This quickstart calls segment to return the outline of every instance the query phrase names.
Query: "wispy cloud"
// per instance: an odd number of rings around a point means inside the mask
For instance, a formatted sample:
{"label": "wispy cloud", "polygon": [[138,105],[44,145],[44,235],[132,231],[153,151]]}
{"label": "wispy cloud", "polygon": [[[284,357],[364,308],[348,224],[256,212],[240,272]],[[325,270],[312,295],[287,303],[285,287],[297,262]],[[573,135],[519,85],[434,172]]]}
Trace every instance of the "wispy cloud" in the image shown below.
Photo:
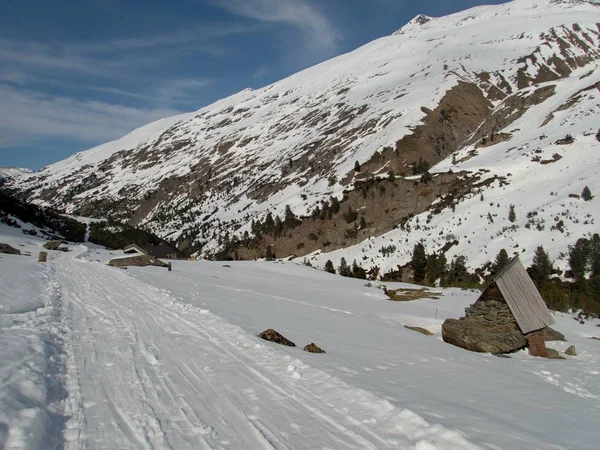
{"label": "wispy cloud", "polygon": [[286,24],[295,27],[303,33],[305,41],[309,43],[312,50],[327,53],[335,51],[340,37],[339,31],[326,16],[306,0],[211,0],[216,5],[236,15],[256,20],[261,22]]}
{"label": "wispy cloud", "polygon": [[143,100],[157,105],[188,104],[195,104],[195,100],[202,92],[207,87],[213,82],[208,78],[176,78],[165,81],[152,88],[146,88],[143,93],[128,90],[109,86],[95,86],[93,85],[85,86],[85,89],[97,92],[113,95],[117,97]]}
{"label": "wispy cloud", "polygon": [[205,88],[211,84],[211,80],[207,79],[183,78],[166,81],[166,83],[157,90],[157,101],[161,104],[189,104],[191,99],[196,98],[199,91]]}
{"label": "wispy cloud", "polygon": [[28,143],[37,139],[58,138],[76,139],[88,142],[99,142],[117,138],[142,125],[161,118],[176,114],[180,111],[167,108],[137,108],[97,101],[84,101],[62,96],[53,96],[30,90],[18,89],[11,86],[0,84],[0,137],[0,147],[12,147]]}
{"label": "wispy cloud", "polygon": [[[73,139],[93,144],[119,137],[138,127],[154,120],[198,107],[198,99],[202,97],[202,90],[212,82],[206,77],[181,76],[157,69],[172,60],[200,53],[215,55],[221,54],[221,49],[212,39],[221,36],[249,32],[257,27],[235,25],[219,27],[213,26],[144,38],[117,39],[100,42],[65,42],[57,43],[18,41],[0,37],[0,147],[14,147],[49,138]],[[103,101],[86,100],[102,97]]]}
{"label": "wispy cloud", "polygon": [[257,27],[234,25],[218,27],[207,27],[142,38],[116,39],[97,42],[73,43],[54,43],[18,41],[0,38],[0,63],[9,67],[14,67],[22,73],[36,69],[56,73],[69,73],[77,75],[91,75],[106,78],[118,78],[138,69],[154,65],[159,61],[175,58],[191,51],[196,54],[206,54],[214,56],[223,56],[227,52],[211,39],[255,31]]}

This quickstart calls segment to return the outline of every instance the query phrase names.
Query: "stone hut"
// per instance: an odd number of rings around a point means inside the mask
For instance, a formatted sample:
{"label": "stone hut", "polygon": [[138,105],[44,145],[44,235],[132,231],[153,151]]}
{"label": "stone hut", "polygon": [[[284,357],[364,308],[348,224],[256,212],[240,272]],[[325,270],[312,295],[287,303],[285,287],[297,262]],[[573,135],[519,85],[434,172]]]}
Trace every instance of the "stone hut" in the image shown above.
{"label": "stone hut", "polygon": [[475,303],[465,310],[466,314],[462,319],[447,319],[442,326],[442,334],[445,341],[469,350],[496,353],[506,353],[526,347],[529,342],[532,354],[539,353],[544,356],[545,347],[543,336],[538,332],[553,324],[554,320],[549,312],[545,303],[526,270],[517,256],[498,272]]}

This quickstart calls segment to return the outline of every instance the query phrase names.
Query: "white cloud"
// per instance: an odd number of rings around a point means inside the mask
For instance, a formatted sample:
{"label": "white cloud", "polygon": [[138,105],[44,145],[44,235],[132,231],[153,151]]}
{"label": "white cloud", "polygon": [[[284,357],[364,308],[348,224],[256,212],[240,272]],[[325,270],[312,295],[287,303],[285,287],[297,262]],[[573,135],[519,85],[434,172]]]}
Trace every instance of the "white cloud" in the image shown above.
{"label": "white cloud", "polygon": [[0,84],[0,137],[0,147],[12,147],[43,139],[54,138],[76,139],[92,143],[99,143],[120,137],[140,126],[155,120],[180,113],[170,108],[137,108],[97,101],[84,101],[62,96],[52,96],[31,90],[17,89],[7,85]]}
{"label": "white cloud", "polygon": [[305,0],[213,0],[214,4],[234,14],[263,22],[288,24],[302,31],[306,40],[311,46],[313,50],[325,53],[335,52],[339,38],[339,30],[328,20],[326,16]]}

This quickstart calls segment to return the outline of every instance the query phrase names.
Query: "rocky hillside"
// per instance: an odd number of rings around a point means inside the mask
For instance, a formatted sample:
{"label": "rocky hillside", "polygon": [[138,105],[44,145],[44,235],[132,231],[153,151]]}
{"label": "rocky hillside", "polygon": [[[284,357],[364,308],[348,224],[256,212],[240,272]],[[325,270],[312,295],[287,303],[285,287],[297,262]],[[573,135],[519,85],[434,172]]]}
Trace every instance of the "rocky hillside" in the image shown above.
{"label": "rocky hillside", "polygon": [[[386,270],[406,261],[416,240],[424,240],[428,249],[468,254],[471,266],[490,260],[499,248],[513,248],[527,259],[541,242],[557,255],[580,236],[595,231],[600,209],[598,201],[575,198],[585,186],[600,193],[598,128],[600,112],[600,4],[595,0],[516,0],[503,5],[480,7],[442,18],[418,16],[399,31],[332,60],[306,70],[259,90],[246,90],[193,113],[162,120],[139,129],[121,139],[75,155],[34,174],[9,180],[9,188],[38,203],[81,215],[126,220],[205,256],[250,258],[263,255],[270,244],[279,256],[310,255],[318,265],[329,259],[356,258]],[[510,204],[516,211],[516,219],[507,220]]]}
{"label": "rocky hillside", "polygon": [[4,182],[8,179],[16,178],[20,176],[26,176],[31,175],[33,171],[29,169],[24,168],[10,167],[0,167],[0,183]]}

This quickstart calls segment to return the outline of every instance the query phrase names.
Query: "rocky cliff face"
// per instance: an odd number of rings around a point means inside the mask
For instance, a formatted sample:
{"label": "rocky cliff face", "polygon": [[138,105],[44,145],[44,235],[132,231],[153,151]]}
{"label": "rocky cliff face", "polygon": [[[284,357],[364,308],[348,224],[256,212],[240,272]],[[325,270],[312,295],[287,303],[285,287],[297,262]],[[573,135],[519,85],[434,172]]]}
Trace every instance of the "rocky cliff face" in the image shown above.
{"label": "rocky cliff face", "polygon": [[[563,187],[576,171],[583,182],[573,186],[575,192],[593,176],[590,165],[598,148],[596,139],[600,46],[600,7],[596,1],[517,0],[503,5],[480,7],[442,18],[418,17],[396,33],[256,91],[247,90],[195,112],[150,124],[115,142],[83,152],[32,175],[20,177],[8,184],[30,199],[75,214],[123,219],[207,256],[229,248],[229,256],[261,256],[266,245],[275,244],[278,256],[303,255],[319,249],[341,255],[366,257],[371,262],[393,267],[409,254],[400,250],[382,260],[376,250],[380,239],[411,249],[418,229],[434,248],[443,248],[453,234],[459,242],[456,251],[487,245],[493,235],[510,233],[497,219],[460,217],[460,201],[485,195],[486,189],[495,197],[506,191],[499,205],[521,201],[523,189],[534,189],[520,175],[540,170],[538,162],[556,161],[545,153],[564,155],[554,142],[570,133],[579,143],[577,157],[570,160],[569,170],[556,164],[541,179],[552,178]],[[249,246],[248,239],[257,234],[256,222],[263,222],[269,212],[283,219],[287,205],[296,217],[308,218],[279,227],[279,233],[262,232]],[[566,187],[559,198],[539,198],[521,215],[568,197]],[[332,197],[341,202],[339,211],[321,214]],[[419,161],[431,167],[432,179],[421,179]],[[584,217],[577,216],[573,234],[585,232]],[[461,230],[463,219],[478,222],[468,233]],[[354,221],[344,220],[348,210],[359,211]],[[547,196],[555,189],[545,186]],[[531,170],[534,156],[540,158]]]}

